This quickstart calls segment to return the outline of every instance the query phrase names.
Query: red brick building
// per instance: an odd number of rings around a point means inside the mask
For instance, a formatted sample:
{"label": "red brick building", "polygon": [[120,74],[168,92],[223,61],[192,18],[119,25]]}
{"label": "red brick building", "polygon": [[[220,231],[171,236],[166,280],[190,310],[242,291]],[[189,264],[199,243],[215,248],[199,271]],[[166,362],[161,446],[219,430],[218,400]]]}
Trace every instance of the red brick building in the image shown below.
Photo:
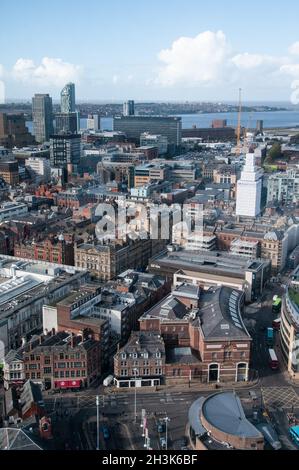
{"label": "red brick building", "polygon": [[66,241],[63,235],[60,236],[37,241],[31,240],[27,242],[20,243],[16,243],[14,247],[14,256],[27,259],[31,259],[72,266],[74,266],[74,243],[71,241]]}
{"label": "red brick building", "polygon": [[244,296],[243,292],[224,287],[204,291],[195,286],[183,285],[178,287],[165,299],[143,315],[140,319],[140,331],[158,331],[165,341],[166,353],[166,359],[165,374],[166,380],[190,380],[197,379],[203,382],[235,382],[248,381],[251,345],[251,338],[242,321],[241,313],[244,301]]}
{"label": "red brick building", "polygon": [[38,383],[45,389],[78,389],[90,386],[101,374],[101,365],[100,342],[89,338],[82,338],[82,336],[75,336],[65,332],[60,332],[55,335],[44,336],[40,337],[40,343],[29,351],[24,352],[24,358],[26,379]]}

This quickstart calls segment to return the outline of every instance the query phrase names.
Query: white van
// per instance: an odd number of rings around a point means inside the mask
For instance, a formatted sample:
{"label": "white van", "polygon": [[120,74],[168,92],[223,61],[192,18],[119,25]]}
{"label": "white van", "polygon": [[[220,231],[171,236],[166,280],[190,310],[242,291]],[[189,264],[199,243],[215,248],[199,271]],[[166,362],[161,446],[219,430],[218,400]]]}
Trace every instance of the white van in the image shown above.
{"label": "white van", "polygon": [[110,375],[106,377],[103,381],[103,385],[107,387],[107,386],[111,385],[112,381],[113,383],[113,377],[114,379],[113,375]]}

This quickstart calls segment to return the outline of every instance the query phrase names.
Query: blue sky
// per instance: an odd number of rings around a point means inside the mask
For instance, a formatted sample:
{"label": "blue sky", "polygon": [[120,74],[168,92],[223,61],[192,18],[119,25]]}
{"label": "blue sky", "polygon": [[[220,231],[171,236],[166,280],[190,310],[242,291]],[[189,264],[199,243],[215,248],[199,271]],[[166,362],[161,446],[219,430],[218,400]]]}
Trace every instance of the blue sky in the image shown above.
{"label": "blue sky", "polygon": [[243,2],[214,0],[210,2],[198,0],[116,0],[112,1],[90,0],[85,3],[81,0],[52,0],[48,2],[29,0],[16,2],[1,0],[0,11],[2,22],[0,33],[1,48],[0,57],[0,73],[5,84],[7,98],[30,98],[33,92],[50,92],[56,99],[64,82],[71,80],[76,82],[78,99],[121,100],[128,98],[139,100],[230,100],[236,97],[240,86],[244,88],[244,95],[249,100],[287,100],[299,77],[299,31],[298,27],[299,5],[293,1],[276,2],[251,0],[247,5]]}

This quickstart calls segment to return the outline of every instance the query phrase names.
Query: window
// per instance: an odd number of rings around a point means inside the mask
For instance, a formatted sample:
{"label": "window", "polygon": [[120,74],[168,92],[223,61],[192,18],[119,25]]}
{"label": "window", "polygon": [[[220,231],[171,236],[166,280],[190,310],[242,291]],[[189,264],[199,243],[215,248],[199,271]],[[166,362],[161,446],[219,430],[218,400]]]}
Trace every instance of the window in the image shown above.
{"label": "window", "polygon": [[58,372],[54,372],[54,377],[57,378],[58,378]]}
{"label": "window", "polygon": [[29,369],[37,369],[37,364],[29,364]]}
{"label": "window", "polygon": [[32,372],[31,375],[31,379],[35,379],[36,375],[35,372]]}
{"label": "window", "polygon": [[75,368],[79,368],[82,367],[82,362],[74,362],[74,366]]}
{"label": "window", "polygon": [[121,355],[121,359],[126,359],[126,353],[122,353]]}
{"label": "window", "polygon": [[75,372],[73,369],[71,372],[71,376],[72,378],[75,377]]}
{"label": "window", "polygon": [[228,351],[224,352],[224,359],[231,359],[232,355],[232,353],[230,352],[226,352]]}
{"label": "window", "polygon": [[62,353],[59,354],[59,359],[64,359],[64,354]]}
{"label": "window", "polygon": [[60,362],[57,364],[58,368],[62,369],[60,368],[63,368],[63,370],[66,366],[65,362]]}
{"label": "window", "polygon": [[161,358],[161,353],[159,350],[156,354],[157,359],[158,358]]}
{"label": "window", "polygon": [[52,368],[50,367],[44,367],[44,374],[51,374],[52,370]]}
{"label": "window", "polygon": [[64,371],[60,371],[59,376],[61,377],[59,378],[64,378]]}
{"label": "window", "polygon": [[65,377],[68,378],[70,377],[70,371],[67,370],[65,373]]}
{"label": "window", "polygon": [[162,372],[161,368],[156,368],[155,371],[156,376],[157,375],[161,375],[162,373]]}
{"label": "window", "polygon": [[121,376],[127,376],[128,374],[128,373],[127,369],[121,369]]}
{"label": "window", "polygon": [[48,365],[51,364],[51,358],[49,356],[45,356],[44,363],[44,364]]}
{"label": "window", "polygon": [[246,352],[242,351],[244,352],[241,352],[240,357],[241,355],[241,359],[247,358],[246,357]]}
{"label": "window", "polygon": [[216,360],[217,358],[217,353],[212,353],[212,360]]}
{"label": "window", "polygon": [[81,376],[81,371],[79,370],[76,371],[76,376],[79,377]]}
{"label": "window", "polygon": [[149,375],[150,373],[148,368],[144,369],[143,370],[143,375]]}

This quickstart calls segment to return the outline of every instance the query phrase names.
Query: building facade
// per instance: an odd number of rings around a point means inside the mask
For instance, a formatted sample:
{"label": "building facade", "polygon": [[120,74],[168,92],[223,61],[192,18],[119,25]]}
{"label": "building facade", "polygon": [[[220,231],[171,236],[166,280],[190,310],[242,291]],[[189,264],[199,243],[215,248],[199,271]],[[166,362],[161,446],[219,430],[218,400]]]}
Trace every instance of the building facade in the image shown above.
{"label": "building facade", "polygon": [[35,138],[38,143],[42,143],[46,141],[49,141],[50,137],[54,132],[53,123],[53,115],[52,98],[47,94],[35,94],[32,100],[33,125]]}
{"label": "building facade", "polygon": [[241,179],[238,181],[237,186],[236,215],[239,216],[251,217],[256,218],[261,212],[262,179],[263,175],[262,170],[255,166],[255,154],[247,154],[246,159],[246,163],[241,174]]}

